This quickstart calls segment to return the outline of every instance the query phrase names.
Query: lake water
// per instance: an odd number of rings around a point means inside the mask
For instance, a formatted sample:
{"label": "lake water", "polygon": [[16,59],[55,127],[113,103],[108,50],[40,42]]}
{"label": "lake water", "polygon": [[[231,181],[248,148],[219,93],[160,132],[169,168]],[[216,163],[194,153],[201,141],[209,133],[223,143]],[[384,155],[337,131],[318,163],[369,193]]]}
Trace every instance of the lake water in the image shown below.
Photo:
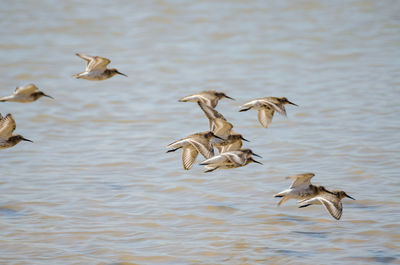
{"label": "lake water", "polygon": [[[56,100],[43,98],[31,104],[1,103],[1,114],[12,113],[17,123],[16,132],[35,142],[22,142],[13,148],[1,150],[0,201],[0,264],[359,264],[400,263],[400,132],[400,2],[363,0],[339,1],[166,1],[43,1],[3,1],[0,10],[1,97],[10,94],[16,86],[33,83]],[[182,169],[181,152],[165,153],[167,144],[193,133],[208,130],[208,121],[196,104],[177,102],[180,97],[208,89],[222,91],[237,100],[222,99],[217,108],[249,142],[245,145],[261,156],[264,165],[252,164],[241,168],[203,173],[200,156],[190,172]],[[314,171],[313,183],[345,191],[357,200],[343,199],[343,218],[336,222],[321,205],[299,209],[293,199],[278,208],[272,195],[290,186],[285,176]],[[267,96],[285,96],[300,107],[287,105],[288,118],[276,115],[269,129],[261,128],[255,111],[238,112],[238,107],[249,100]],[[119,76],[100,82],[73,79],[72,75],[84,70],[85,62],[73,54],[78,52],[111,58],[111,65],[129,77]]]}

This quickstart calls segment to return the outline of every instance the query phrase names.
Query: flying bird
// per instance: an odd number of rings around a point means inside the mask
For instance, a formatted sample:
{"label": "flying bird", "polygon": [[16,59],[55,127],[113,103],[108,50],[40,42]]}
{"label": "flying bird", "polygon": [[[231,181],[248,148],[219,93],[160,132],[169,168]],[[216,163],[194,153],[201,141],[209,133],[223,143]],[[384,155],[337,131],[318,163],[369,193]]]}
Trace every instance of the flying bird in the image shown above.
{"label": "flying bird", "polygon": [[44,96],[44,97],[48,97],[53,99],[54,98],[50,96],[39,90],[37,86],[33,84],[27,84],[29,85],[21,86],[17,87],[12,95],[7,96],[0,98],[0,102],[4,102],[8,101],[11,102],[15,102],[26,103],[35,101],[40,98]]}
{"label": "flying bird", "polygon": [[249,149],[240,149],[242,150],[231,151],[225,152],[218,155],[212,157],[199,164],[204,165],[207,170],[204,172],[211,172],[217,169],[228,169],[240,167],[244,166],[252,162],[259,163],[257,164],[262,164],[262,163],[253,159],[252,156],[261,157],[254,153]]}
{"label": "flying bird", "polygon": [[199,101],[198,104],[205,114],[208,119],[209,119],[210,129],[214,134],[223,139],[217,141],[213,144],[217,149],[219,153],[229,151],[240,150],[242,146],[242,140],[247,141],[241,134],[237,133],[232,130],[233,125],[227,121],[223,115],[213,108]]}
{"label": "flying bird", "polygon": [[109,69],[105,67],[111,62],[109,59],[97,56],[91,56],[83,54],[77,53],[76,55],[81,58],[88,62],[85,71],[78,74],[72,76],[78,79],[80,78],[88,80],[97,81],[104,80],[112,77],[117,74],[119,74],[125,76],[127,76],[116,69],[114,68]]}
{"label": "flying bird", "polygon": [[214,134],[224,139],[226,139],[231,133],[231,131],[233,127],[233,125],[226,120],[225,117],[216,110],[208,105],[202,102],[198,102],[198,104],[205,114],[209,121],[210,129]]}
{"label": "flying bird", "polygon": [[204,91],[194,94],[179,99],[179,102],[189,102],[187,101],[194,102],[201,102],[213,108],[217,106],[219,100],[223,98],[227,98],[233,100],[235,100],[224,93],[222,92],[218,92],[214,90],[206,90],[208,91]]}
{"label": "flying bird", "polygon": [[214,156],[214,152],[212,144],[213,139],[218,137],[208,130],[207,132],[196,133],[184,138],[174,142],[168,145],[167,148],[174,148],[167,151],[168,152],[173,152],[181,148],[183,149],[182,158],[183,168],[188,171],[192,166],[197,157],[198,153],[201,153],[205,158],[209,158]]}
{"label": "flying bird", "polygon": [[240,107],[240,112],[246,111],[253,108],[258,111],[258,119],[263,127],[267,128],[271,122],[275,111],[284,116],[287,116],[284,104],[289,104],[299,106],[291,102],[285,97],[266,97],[264,98],[256,99],[246,103]]}
{"label": "flying bird", "polygon": [[32,142],[32,141],[25,138],[21,135],[14,135],[12,134],[13,132],[16,128],[16,124],[11,114],[7,114],[4,119],[0,113],[0,149],[3,149],[12,147],[22,141],[27,141]]}
{"label": "flying bird", "polygon": [[312,173],[306,173],[302,174],[286,177],[289,179],[295,179],[289,188],[279,193],[274,195],[274,197],[279,197],[283,198],[279,201],[278,206],[282,204],[286,201],[290,199],[297,199],[300,205],[299,207],[301,208],[309,206],[313,204],[323,204],[332,217],[338,220],[341,218],[342,212],[342,205],[341,200],[345,197],[347,197],[354,200],[355,199],[348,195],[343,191],[328,191],[325,187],[311,184],[310,180],[316,174]]}
{"label": "flying bird", "polygon": [[243,138],[244,137],[240,134],[233,132],[224,140],[222,141],[218,141],[212,145],[218,150],[219,154],[230,151],[236,151],[241,149],[242,147],[242,141],[246,141],[249,142],[247,139]]}

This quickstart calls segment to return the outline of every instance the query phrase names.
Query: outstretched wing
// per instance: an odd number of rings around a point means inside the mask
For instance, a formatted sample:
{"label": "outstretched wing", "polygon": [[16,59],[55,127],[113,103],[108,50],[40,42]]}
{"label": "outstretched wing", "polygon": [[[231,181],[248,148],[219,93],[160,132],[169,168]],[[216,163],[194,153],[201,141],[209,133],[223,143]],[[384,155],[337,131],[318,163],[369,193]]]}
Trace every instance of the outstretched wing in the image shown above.
{"label": "outstretched wing", "polygon": [[225,120],[220,118],[216,118],[218,119],[214,119],[212,125],[213,128],[212,129],[213,132],[216,136],[221,137],[225,139],[231,134],[231,131],[233,127],[233,125]]}
{"label": "outstretched wing", "polygon": [[107,65],[111,62],[109,59],[97,56],[93,58],[95,59],[91,61],[90,61],[88,65],[87,64],[87,69],[88,71],[95,70],[105,70]]}
{"label": "outstretched wing", "polygon": [[260,101],[259,99],[255,99],[255,100],[250,101],[240,106],[241,111],[245,111],[251,108],[255,107],[259,107],[260,105]]}
{"label": "outstretched wing", "polygon": [[276,111],[280,114],[284,116],[287,116],[285,108],[283,104],[278,101],[277,102],[277,98],[272,97],[262,98],[262,103],[267,106],[268,106]]}
{"label": "outstretched wing", "polygon": [[340,200],[339,199],[335,200],[330,200],[320,197],[320,200],[321,202],[325,207],[331,215],[333,217],[338,220],[341,218],[342,212],[342,204]]}
{"label": "outstretched wing", "polygon": [[180,99],[179,98],[179,102],[185,102],[189,101],[194,102],[203,102],[203,104],[205,104],[209,106],[213,105],[212,104],[209,98],[204,96],[203,94],[199,93],[197,94],[195,94],[184,97]]}
{"label": "outstretched wing", "polygon": [[300,174],[287,177],[287,179],[295,179],[295,181],[291,184],[290,188],[292,188],[302,186],[308,186],[312,183],[310,182],[311,178],[316,174],[312,173],[303,173],[305,174]]}
{"label": "outstretched wing", "polygon": [[39,89],[33,84],[27,84],[29,85],[21,86],[17,87],[14,92],[14,94],[23,95],[29,95],[37,91]]}
{"label": "outstretched wing", "polygon": [[302,205],[299,207],[304,206],[302,207],[312,204],[322,204],[331,215],[334,218],[338,220],[341,218],[342,212],[342,204],[340,200],[336,197],[328,196],[327,197],[323,196],[318,196],[311,199],[301,201]]}
{"label": "outstretched wing", "polygon": [[91,56],[84,54],[77,53],[76,55],[88,62],[87,63],[86,71],[99,70],[104,70],[109,63],[111,62],[109,59],[97,56]]}
{"label": "outstretched wing", "polygon": [[224,116],[216,110],[208,105],[202,102],[198,102],[198,104],[203,111],[207,117],[207,118],[211,120],[212,119],[220,118],[221,119],[226,120]]}
{"label": "outstretched wing", "polygon": [[85,60],[86,62],[87,60],[87,64],[88,66],[90,62],[96,58],[94,56],[90,56],[85,54],[80,53],[76,53],[77,56]]}
{"label": "outstretched wing", "polygon": [[247,157],[243,156],[243,152],[241,151],[232,151],[224,153],[223,153],[231,163],[236,164],[234,165],[242,166],[246,163],[247,159]]}
{"label": "outstretched wing", "polygon": [[192,166],[195,161],[198,154],[198,151],[192,146],[185,146],[183,149],[182,158],[183,166],[185,170],[189,170]]}
{"label": "outstretched wing", "polygon": [[200,163],[200,165],[208,165],[217,166],[222,165],[228,163],[229,163],[229,161],[225,155],[225,153],[222,153],[222,154],[214,156]]}
{"label": "outstretched wing", "polygon": [[8,139],[12,134],[16,127],[16,123],[11,114],[7,114],[6,117],[2,118],[0,121],[0,138],[4,139]]}
{"label": "outstretched wing", "polygon": [[266,128],[268,127],[272,120],[274,112],[274,109],[268,107],[264,107],[264,108],[258,110],[258,119],[262,126]]}
{"label": "outstretched wing", "polygon": [[212,146],[208,140],[204,139],[200,138],[194,138],[188,139],[188,140],[196,150],[202,154],[206,159],[210,158],[214,156],[214,151]]}

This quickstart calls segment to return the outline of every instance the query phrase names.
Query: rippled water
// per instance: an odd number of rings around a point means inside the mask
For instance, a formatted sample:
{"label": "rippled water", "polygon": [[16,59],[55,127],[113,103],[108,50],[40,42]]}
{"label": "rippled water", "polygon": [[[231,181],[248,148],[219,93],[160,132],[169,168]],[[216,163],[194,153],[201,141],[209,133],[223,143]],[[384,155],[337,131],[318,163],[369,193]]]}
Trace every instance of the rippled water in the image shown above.
{"label": "rippled water", "polygon": [[[1,114],[12,113],[17,123],[16,131],[35,143],[23,142],[11,149],[1,150],[0,209],[0,264],[326,264],[353,264],[400,263],[400,214],[399,210],[400,110],[400,5],[398,1],[138,1],[44,1],[4,1],[0,8],[1,96],[10,94],[15,86],[32,82],[57,100],[43,99],[31,104],[2,103]],[[165,153],[166,144],[195,132],[207,130],[208,122],[195,104],[177,102],[177,98],[206,89],[222,90],[237,101],[222,100],[216,108],[251,142],[246,145],[262,156],[264,165],[253,164],[233,170],[221,170],[206,175],[197,163],[190,171],[183,171],[179,153]],[[320,206],[297,209],[295,200],[277,208],[273,194],[287,188],[291,183],[283,177],[304,172],[316,172],[313,182],[334,189],[343,189],[358,200],[343,200],[344,210],[341,221],[335,220]],[[286,96],[300,107],[287,106],[288,118],[276,115],[270,129],[260,127],[254,111],[238,113],[238,106],[251,99],[266,96]],[[79,81],[70,76],[84,70],[84,61],[75,56],[76,51],[111,58],[111,65],[130,77],[117,76],[102,82]]]}

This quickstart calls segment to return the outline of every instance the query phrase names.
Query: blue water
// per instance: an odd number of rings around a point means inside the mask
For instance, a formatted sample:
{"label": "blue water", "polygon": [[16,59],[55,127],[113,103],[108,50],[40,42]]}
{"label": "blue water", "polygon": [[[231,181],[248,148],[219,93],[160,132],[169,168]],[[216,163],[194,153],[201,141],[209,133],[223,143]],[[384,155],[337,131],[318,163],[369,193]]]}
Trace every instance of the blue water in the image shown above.
{"label": "blue water", "polygon": [[[22,142],[10,149],[1,150],[0,209],[0,263],[9,264],[356,264],[399,263],[399,209],[400,101],[400,4],[396,1],[250,1],[93,1],[37,1],[6,1],[0,8],[0,59],[0,96],[11,94],[15,86],[33,83],[56,100],[43,98],[31,104],[1,103],[0,114],[12,113],[17,123],[16,131],[35,143]],[[217,108],[249,142],[245,145],[261,156],[264,165],[250,164],[246,167],[205,174],[197,163],[190,171],[183,171],[180,152],[165,154],[167,144],[193,133],[208,130],[208,121],[196,104],[177,102],[182,97],[208,88],[222,91],[237,100],[221,100]],[[279,207],[273,195],[291,185],[285,176],[314,171],[313,183],[332,189],[343,189],[357,201],[343,199],[343,215],[340,221],[334,220],[324,208],[317,206],[298,209],[294,200]],[[300,107],[287,106],[288,118],[276,115],[269,129],[261,128],[255,111],[238,112],[239,106],[252,99],[267,96],[285,96]],[[110,58],[111,65],[129,77],[116,76],[101,83],[75,79],[71,76],[84,70],[85,62],[73,54],[78,52]]]}

